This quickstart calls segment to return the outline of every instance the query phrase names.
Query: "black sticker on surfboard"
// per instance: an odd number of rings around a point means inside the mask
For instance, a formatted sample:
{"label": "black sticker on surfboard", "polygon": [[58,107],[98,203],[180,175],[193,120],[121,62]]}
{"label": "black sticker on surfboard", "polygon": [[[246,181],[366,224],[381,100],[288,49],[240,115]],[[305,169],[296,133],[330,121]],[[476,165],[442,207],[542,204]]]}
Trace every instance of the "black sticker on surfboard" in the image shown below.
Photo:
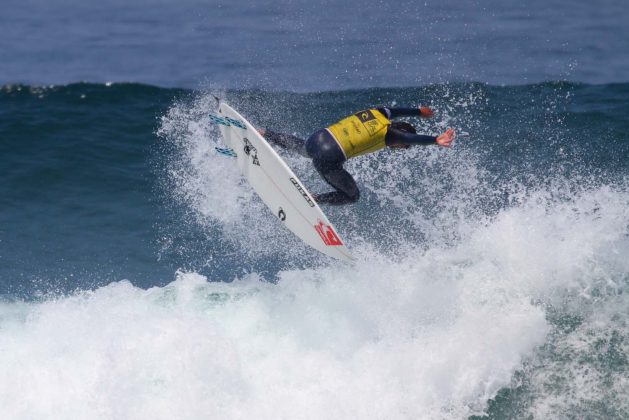
{"label": "black sticker on surfboard", "polygon": [[252,164],[259,166],[260,166],[260,164],[257,155],[257,148],[253,147],[249,140],[247,138],[243,138],[244,145],[243,149],[244,153],[248,156],[251,156],[252,160]]}
{"label": "black sticker on surfboard", "polygon": [[291,182],[299,192],[310,207],[315,207],[314,203],[310,198],[304,189],[300,184],[295,178],[291,177],[290,180]]}

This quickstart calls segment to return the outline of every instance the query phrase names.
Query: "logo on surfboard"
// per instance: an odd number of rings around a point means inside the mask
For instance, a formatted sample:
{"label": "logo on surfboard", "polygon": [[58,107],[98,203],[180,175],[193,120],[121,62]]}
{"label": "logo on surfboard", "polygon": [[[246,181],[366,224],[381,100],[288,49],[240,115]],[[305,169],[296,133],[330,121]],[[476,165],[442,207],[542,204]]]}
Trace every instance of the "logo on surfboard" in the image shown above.
{"label": "logo on surfboard", "polygon": [[295,187],[300,193],[309,205],[311,207],[315,207],[315,205],[306,192],[300,184],[295,178],[291,177],[290,180]]}
{"label": "logo on surfboard", "polygon": [[253,147],[249,140],[247,138],[243,138],[243,140],[244,144],[245,144],[243,149],[246,155],[252,157],[252,164],[259,166],[260,166],[259,160],[257,156],[257,148]]}
{"label": "logo on surfboard", "polygon": [[325,245],[330,246],[342,246],[343,244],[341,240],[336,233],[333,228],[329,225],[324,224],[320,219],[317,225],[313,225],[315,229],[323,241]]}

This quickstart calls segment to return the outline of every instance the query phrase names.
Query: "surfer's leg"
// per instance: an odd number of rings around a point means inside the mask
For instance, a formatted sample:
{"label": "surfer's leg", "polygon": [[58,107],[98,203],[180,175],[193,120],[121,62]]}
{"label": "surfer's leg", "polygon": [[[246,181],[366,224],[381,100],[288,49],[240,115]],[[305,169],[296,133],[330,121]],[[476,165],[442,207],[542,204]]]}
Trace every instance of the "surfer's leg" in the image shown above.
{"label": "surfer's leg", "polygon": [[343,168],[343,164],[346,160],[345,155],[336,141],[327,130],[322,129],[310,136],[306,143],[306,148],[309,156],[313,159],[313,163],[316,169],[326,182],[337,190],[336,191],[322,194],[315,196],[317,202],[335,205],[341,205],[355,202],[359,199],[360,193],[355,181],[351,175]]}
{"label": "surfer's leg", "polygon": [[357,202],[360,196],[360,192],[354,179],[341,165],[343,164],[331,165],[314,160],[314,166],[327,183],[336,189],[337,191],[316,195],[315,199],[319,203],[323,203],[333,205],[342,205]]}
{"label": "surfer's leg", "polygon": [[264,137],[270,142],[290,151],[295,152],[303,156],[308,157],[305,146],[305,141],[302,139],[295,136],[289,134],[279,133],[274,132],[267,129],[264,132]]}
{"label": "surfer's leg", "polygon": [[329,131],[325,129],[321,129],[311,135],[306,142],[305,147],[309,157],[320,162],[326,162],[331,165],[338,164],[342,164],[346,159],[345,154],[337,142],[332,136]]}

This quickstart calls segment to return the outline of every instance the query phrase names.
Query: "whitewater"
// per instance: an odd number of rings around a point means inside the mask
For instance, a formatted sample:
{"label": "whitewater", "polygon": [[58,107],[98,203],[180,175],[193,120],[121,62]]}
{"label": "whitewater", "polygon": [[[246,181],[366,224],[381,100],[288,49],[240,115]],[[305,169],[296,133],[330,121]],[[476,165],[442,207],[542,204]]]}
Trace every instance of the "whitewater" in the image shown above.
{"label": "whitewater", "polygon": [[[626,378],[610,378],[593,368],[581,373],[579,360],[612,334],[627,334],[625,321],[617,316],[628,308],[626,289],[629,243],[621,229],[627,220],[627,195],[604,188],[584,194],[570,203],[554,204],[541,195],[520,206],[501,213],[493,222],[478,228],[457,245],[415,252],[394,262],[372,251],[354,267],[338,266],[281,271],[272,282],[254,271],[233,279],[209,279],[196,273],[179,273],[170,285],[142,290],[123,280],[89,292],[35,302],[0,304],[0,364],[4,379],[0,388],[0,411],[3,418],[367,418],[460,418],[480,413],[501,388],[512,385],[514,373],[524,371],[534,389],[553,385],[575,394],[566,400],[561,394],[539,395],[530,410],[537,417],[555,417],[562,406],[588,396],[604,383],[621,396],[626,389]],[[551,359],[555,365],[541,373],[534,368],[541,358]],[[570,358],[556,359],[555,346],[567,347]],[[577,385],[568,378],[555,384],[556,375],[576,375],[582,384]],[[574,326],[564,325],[564,318],[579,317]]]}

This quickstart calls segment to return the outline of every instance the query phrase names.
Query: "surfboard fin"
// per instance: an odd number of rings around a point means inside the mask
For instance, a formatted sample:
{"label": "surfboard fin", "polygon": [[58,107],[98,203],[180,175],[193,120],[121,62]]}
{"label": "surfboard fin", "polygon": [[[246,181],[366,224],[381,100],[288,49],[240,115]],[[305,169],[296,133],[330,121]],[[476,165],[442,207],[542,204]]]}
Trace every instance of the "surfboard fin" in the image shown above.
{"label": "surfboard fin", "polygon": [[237,157],[237,155],[236,153],[233,149],[229,148],[223,148],[215,147],[215,150],[220,154],[229,157]]}

